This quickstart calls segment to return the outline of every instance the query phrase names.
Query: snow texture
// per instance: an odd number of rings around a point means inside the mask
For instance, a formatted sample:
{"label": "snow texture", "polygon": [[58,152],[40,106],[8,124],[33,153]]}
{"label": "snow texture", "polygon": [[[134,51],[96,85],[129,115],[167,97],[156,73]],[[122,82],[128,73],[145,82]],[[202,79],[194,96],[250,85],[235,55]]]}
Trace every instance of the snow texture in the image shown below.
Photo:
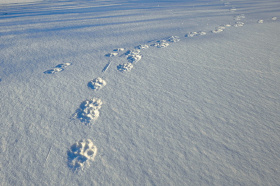
{"label": "snow texture", "polygon": [[33,185],[231,185],[280,185],[280,163],[280,114],[280,63],[279,30],[280,2],[276,0],[173,0],[94,0],[0,0],[0,141],[0,182],[2,186]]}

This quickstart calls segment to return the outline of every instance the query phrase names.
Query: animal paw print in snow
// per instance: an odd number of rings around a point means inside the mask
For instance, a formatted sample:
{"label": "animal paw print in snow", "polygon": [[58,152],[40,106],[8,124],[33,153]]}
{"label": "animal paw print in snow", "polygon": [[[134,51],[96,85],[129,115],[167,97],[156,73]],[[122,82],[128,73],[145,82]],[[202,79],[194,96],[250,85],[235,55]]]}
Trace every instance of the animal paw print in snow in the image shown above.
{"label": "animal paw print in snow", "polygon": [[68,166],[75,171],[75,170],[82,169],[87,165],[89,166],[90,165],[90,161],[94,161],[95,157],[97,153],[97,148],[90,139],[86,139],[88,140],[81,140],[72,145],[70,149],[67,153],[68,157]]}
{"label": "animal paw print in snow", "polygon": [[79,110],[78,108],[74,116],[76,116],[82,122],[86,122],[84,123],[88,124],[94,121],[98,118],[100,114],[99,110],[101,109],[102,103],[101,99],[96,98],[92,98],[92,99],[87,100],[81,103]]}
{"label": "animal paw print in snow", "polygon": [[47,74],[52,74],[62,71],[67,67],[73,64],[69,63],[63,63],[61,64],[60,64],[51,69],[48,70],[43,73]]}
{"label": "animal paw print in snow", "polygon": [[99,90],[103,88],[107,84],[106,81],[99,77],[97,78],[96,78],[92,80],[88,83],[88,87],[92,88],[94,90]]}

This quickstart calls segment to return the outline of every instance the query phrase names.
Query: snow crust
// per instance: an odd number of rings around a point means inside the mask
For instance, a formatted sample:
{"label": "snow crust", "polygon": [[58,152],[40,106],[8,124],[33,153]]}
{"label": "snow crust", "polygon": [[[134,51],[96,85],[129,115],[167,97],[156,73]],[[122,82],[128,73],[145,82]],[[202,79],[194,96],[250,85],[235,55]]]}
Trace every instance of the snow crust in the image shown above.
{"label": "snow crust", "polygon": [[0,177],[1,185],[195,185],[279,185],[280,165],[280,115],[280,52],[279,22],[280,10],[280,2],[273,0],[215,0],[211,1],[177,0],[100,0],[96,1],[82,0],[73,0],[13,1],[3,1],[0,10]]}
{"label": "snow crust", "polygon": [[3,4],[3,5],[7,4],[11,4],[18,3],[16,4],[30,3],[34,3],[39,1],[43,1],[41,0],[0,0],[0,5]]}

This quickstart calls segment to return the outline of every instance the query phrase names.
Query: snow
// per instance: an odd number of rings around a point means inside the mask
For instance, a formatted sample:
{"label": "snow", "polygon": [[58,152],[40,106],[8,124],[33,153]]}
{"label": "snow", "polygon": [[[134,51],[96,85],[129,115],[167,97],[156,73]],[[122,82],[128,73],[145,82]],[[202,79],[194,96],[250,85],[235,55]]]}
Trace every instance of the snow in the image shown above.
{"label": "snow", "polygon": [[257,0],[213,0],[209,1],[179,0],[172,1],[124,0],[101,0],[97,1],[81,0],[2,1],[0,9],[0,143],[0,185],[215,185],[279,185],[280,165],[280,121],[280,95],[279,30],[280,2],[276,0],[261,1]]}
{"label": "snow", "polygon": [[7,4],[16,4],[14,3],[18,4],[29,3],[34,3],[42,0],[0,0],[0,4],[4,5]]}

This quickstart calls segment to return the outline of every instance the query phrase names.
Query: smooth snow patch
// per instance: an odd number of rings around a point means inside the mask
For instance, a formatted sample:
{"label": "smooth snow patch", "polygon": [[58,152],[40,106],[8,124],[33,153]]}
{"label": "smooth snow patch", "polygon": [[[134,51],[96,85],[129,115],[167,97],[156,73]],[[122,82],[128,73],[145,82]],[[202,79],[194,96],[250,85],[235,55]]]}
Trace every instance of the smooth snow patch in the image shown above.
{"label": "smooth snow patch", "polygon": [[16,4],[28,3],[32,3],[40,1],[43,1],[41,0],[0,0],[0,4],[11,4],[18,3]]}
{"label": "smooth snow patch", "polygon": [[238,15],[234,17],[234,20],[239,21],[243,19],[245,19],[245,15],[243,14],[239,15]]}

